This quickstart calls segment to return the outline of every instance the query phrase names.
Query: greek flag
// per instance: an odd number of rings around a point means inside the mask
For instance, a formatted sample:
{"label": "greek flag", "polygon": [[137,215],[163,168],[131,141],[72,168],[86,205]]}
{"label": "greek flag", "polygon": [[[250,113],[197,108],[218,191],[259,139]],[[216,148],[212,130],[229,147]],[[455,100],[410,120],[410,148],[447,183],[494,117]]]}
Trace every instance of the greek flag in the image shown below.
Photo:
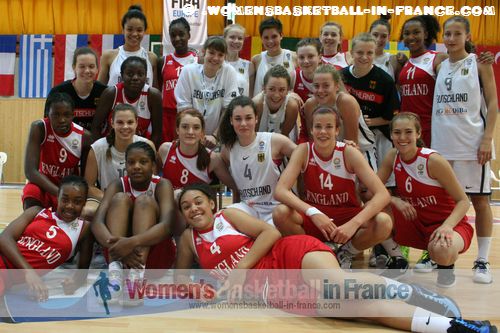
{"label": "greek flag", "polygon": [[21,98],[45,98],[52,87],[52,35],[22,35],[20,42],[19,74],[20,78],[19,83],[19,94]]}

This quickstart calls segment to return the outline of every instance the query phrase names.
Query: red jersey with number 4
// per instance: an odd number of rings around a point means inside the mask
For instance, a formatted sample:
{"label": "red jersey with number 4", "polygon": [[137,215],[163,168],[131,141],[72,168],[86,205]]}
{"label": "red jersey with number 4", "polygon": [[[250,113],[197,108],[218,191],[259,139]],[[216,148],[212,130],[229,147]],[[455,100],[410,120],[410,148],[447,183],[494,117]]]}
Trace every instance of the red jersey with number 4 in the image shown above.
{"label": "red jersey with number 4", "polygon": [[161,177],[157,176],[158,175],[153,175],[151,179],[150,183],[147,189],[143,190],[138,190],[134,188],[133,187],[130,180],[129,176],[125,176],[120,178],[122,185],[123,192],[127,194],[133,201],[139,196],[144,194],[151,197],[154,197],[157,184],[161,181]]}
{"label": "red jersey with number 4", "polygon": [[193,243],[199,260],[200,266],[204,269],[210,270],[210,275],[221,280],[225,279],[237,265],[242,258],[248,253],[254,242],[253,239],[239,232],[224,215],[222,210],[216,214],[212,228],[203,232],[193,229]]}
{"label": "red jersey with number 4", "polygon": [[78,174],[78,165],[80,161],[83,143],[83,135],[84,131],[82,127],[74,123],[71,124],[71,130],[64,136],[60,136],[55,133],[48,118],[43,119],[45,131],[45,136],[41,144],[40,152],[39,171],[50,179],[54,184],[58,185],[63,177],[73,174]]}
{"label": "red jersey with number 4", "polygon": [[403,162],[398,152],[394,162],[394,172],[398,196],[412,205],[417,212],[419,220],[426,224],[433,224],[444,221],[450,215],[456,204],[446,190],[440,185],[438,181],[430,176],[428,170],[428,162],[430,155],[437,152],[433,150],[425,148],[419,148],[416,155],[411,161]]}
{"label": "red jersey with number 4", "polygon": [[173,143],[166,143],[169,145],[169,149],[163,165],[163,177],[169,180],[172,184],[174,190],[182,188],[187,185],[197,183],[203,183],[210,184],[213,178],[208,174],[208,169],[200,170],[196,166],[198,155],[189,156],[182,153],[176,143],[172,142]]}
{"label": "red jersey with number 4", "polygon": [[162,71],[162,104],[164,109],[176,109],[176,102],[174,94],[174,89],[177,83],[182,67],[188,64],[192,63],[196,63],[198,60],[197,55],[193,52],[188,52],[186,55],[181,57],[177,55],[173,54],[169,54],[164,57],[164,61]]}
{"label": "red jersey with number 4", "polygon": [[327,160],[322,159],[315,151],[313,143],[307,143],[308,147],[308,160],[305,168],[302,172],[304,181],[305,197],[304,201],[317,208],[335,221],[344,221],[346,217],[352,217],[353,208],[358,208],[361,206],[356,193],[356,175],[348,171],[345,166],[344,153],[346,145],[338,141],[332,156]]}
{"label": "red jersey with number 4", "polygon": [[[80,235],[84,222],[83,220],[78,218],[68,223],[58,218],[56,214],[49,209],[44,209],[38,213],[32,222],[25,229],[17,241],[17,246],[22,255],[31,266],[35,269],[53,269],[59,266],[72,256]],[[7,268],[13,268],[12,263],[6,262]]]}

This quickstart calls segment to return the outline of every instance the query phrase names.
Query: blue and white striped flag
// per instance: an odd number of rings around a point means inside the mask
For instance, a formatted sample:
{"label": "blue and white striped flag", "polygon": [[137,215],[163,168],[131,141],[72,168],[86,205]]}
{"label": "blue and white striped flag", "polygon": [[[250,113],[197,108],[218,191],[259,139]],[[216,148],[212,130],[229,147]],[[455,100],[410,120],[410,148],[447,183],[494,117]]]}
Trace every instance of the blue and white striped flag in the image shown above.
{"label": "blue and white striped flag", "polygon": [[19,94],[21,98],[45,98],[52,87],[52,35],[22,35],[20,42],[19,75]]}

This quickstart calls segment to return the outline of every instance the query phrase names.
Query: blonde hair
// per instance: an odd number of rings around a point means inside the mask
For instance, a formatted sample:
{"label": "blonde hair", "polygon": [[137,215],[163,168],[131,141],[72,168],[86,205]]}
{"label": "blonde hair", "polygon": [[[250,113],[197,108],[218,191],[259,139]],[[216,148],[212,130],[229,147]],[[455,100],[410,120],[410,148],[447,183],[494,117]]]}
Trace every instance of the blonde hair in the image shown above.
{"label": "blonde hair", "polygon": [[226,38],[230,31],[234,29],[237,29],[243,32],[244,35],[246,31],[245,29],[242,25],[235,23],[230,25],[229,25],[224,28],[223,33],[223,37]]}
{"label": "blonde hair", "polygon": [[357,35],[352,39],[351,44],[351,52],[352,52],[357,44],[361,42],[373,42],[376,46],[376,41],[374,37],[369,33],[368,32],[364,32]]}

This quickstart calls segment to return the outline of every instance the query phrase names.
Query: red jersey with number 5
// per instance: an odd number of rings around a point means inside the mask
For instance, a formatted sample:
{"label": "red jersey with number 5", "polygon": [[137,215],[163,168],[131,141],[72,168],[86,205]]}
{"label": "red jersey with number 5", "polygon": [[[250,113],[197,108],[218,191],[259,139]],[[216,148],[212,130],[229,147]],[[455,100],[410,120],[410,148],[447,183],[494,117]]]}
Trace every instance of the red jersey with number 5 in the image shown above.
{"label": "red jersey with number 5", "polygon": [[60,136],[55,133],[48,118],[43,119],[45,131],[45,136],[41,144],[39,166],[39,172],[48,177],[54,184],[58,185],[63,177],[73,174],[78,174],[78,165],[81,159],[83,135],[84,131],[82,127],[74,123],[71,124],[71,130],[65,136]]}
{"label": "red jersey with number 5", "polygon": [[418,218],[424,223],[433,224],[437,222],[441,223],[450,215],[456,204],[444,188],[440,185],[438,181],[430,176],[428,170],[428,161],[431,154],[436,153],[433,149],[419,148],[415,157],[411,161],[403,162],[398,152],[394,162],[394,172],[398,196],[412,205],[417,212]]}
{"label": "red jersey with number 5", "polygon": [[[22,255],[31,266],[35,269],[53,269],[59,266],[72,256],[78,241],[84,222],[83,220],[78,218],[70,222],[66,222],[58,218],[56,214],[49,209],[44,209],[38,213],[32,222],[25,229],[17,241],[17,246]],[[5,262],[7,268],[13,268],[13,265],[9,262]]]}
{"label": "red jersey with number 5", "polygon": [[356,193],[356,175],[348,171],[345,166],[344,153],[346,145],[343,143],[337,142],[332,156],[327,160],[322,159],[316,152],[313,143],[307,143],[308,147],[308,160],[305,168],[302,172],[304,181],[305,196],[304,201],[317,208],[335,221],[341,221],[345,220],[345,216],[352,216],[353,208],[358,208],[361,206]]}

